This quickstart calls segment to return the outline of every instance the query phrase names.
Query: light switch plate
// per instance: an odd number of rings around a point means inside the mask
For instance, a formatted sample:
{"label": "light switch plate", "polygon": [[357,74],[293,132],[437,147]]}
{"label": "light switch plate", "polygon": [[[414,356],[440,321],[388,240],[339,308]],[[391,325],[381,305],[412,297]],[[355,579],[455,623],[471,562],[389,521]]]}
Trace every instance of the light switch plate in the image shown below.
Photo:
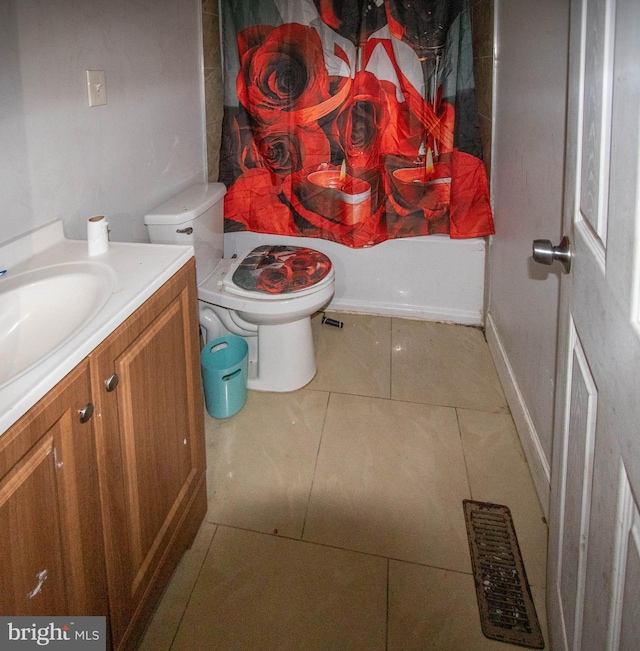
{"label": "light switch plate", "polygon": [[90,107],[98,106],[107,104],[106,85],[106,80],[105,71],[99,70],[86,70],[88,98]]}

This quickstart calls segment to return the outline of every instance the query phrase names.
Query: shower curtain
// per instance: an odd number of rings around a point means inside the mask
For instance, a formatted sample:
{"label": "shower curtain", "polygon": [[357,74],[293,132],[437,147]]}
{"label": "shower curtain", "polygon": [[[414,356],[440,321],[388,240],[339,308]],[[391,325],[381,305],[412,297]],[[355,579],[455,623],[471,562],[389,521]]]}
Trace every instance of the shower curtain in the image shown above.
{"label": "shower curtain", "polygon": [[221,0],[225,97],[219,179],[229,188],[225,200],[225,231],[247,230],[275,234],[326,238],[353,247],[366,247],[393,238],[443,233],[455,238],[486,236],[494,232],[477,120],[473,79],[468,0]]}

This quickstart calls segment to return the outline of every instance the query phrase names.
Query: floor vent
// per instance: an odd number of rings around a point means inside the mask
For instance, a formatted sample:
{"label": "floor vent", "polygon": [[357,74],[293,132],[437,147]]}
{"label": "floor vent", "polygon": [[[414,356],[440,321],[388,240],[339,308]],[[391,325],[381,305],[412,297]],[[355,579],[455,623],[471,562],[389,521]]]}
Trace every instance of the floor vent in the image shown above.
{"label": "floor vent", "polygon": [[506,506],[469,500],[464,500],[463,504],[481,622],[483,633],[488,638],[529,648],[544,649],[544,640],[536,613],[510,512]]}

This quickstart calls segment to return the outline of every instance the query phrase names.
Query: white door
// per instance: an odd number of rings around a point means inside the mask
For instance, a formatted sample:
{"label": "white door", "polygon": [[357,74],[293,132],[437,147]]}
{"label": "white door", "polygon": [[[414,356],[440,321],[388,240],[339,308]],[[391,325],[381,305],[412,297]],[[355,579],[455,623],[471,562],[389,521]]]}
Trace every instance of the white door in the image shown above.
{"label": "white door", "polygon": [[572,0],[571,17],[569,84],[564,214],[564,226],[574,253],[571,272],[563,275],[561,285],[558,375],[552,468],[552,494],[547,601],[552,649],[580,651],[614,649],[634,651],[640,649],[640,357],[640,0]]}

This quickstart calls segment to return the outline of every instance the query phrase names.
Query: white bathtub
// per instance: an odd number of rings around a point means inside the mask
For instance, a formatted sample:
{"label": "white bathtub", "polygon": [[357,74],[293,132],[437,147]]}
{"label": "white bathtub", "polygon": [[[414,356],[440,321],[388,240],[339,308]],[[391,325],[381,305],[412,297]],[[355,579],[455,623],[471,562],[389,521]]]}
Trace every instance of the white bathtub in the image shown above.
{"label": "white bathtub", "polygon": [[447,236],[438,235],[390,240],[367,249],[354,249],[329,241],[318,239],[276,236],[249,232],[225,233],[224,240],[226,258],[262,244],[287,244],[312,247],[328,255],[334,264],[336,275],[336,292],[329,308],[342,311],[407,317],[472,325],[483,324],[485,257],[485,239],[450,240]]}

